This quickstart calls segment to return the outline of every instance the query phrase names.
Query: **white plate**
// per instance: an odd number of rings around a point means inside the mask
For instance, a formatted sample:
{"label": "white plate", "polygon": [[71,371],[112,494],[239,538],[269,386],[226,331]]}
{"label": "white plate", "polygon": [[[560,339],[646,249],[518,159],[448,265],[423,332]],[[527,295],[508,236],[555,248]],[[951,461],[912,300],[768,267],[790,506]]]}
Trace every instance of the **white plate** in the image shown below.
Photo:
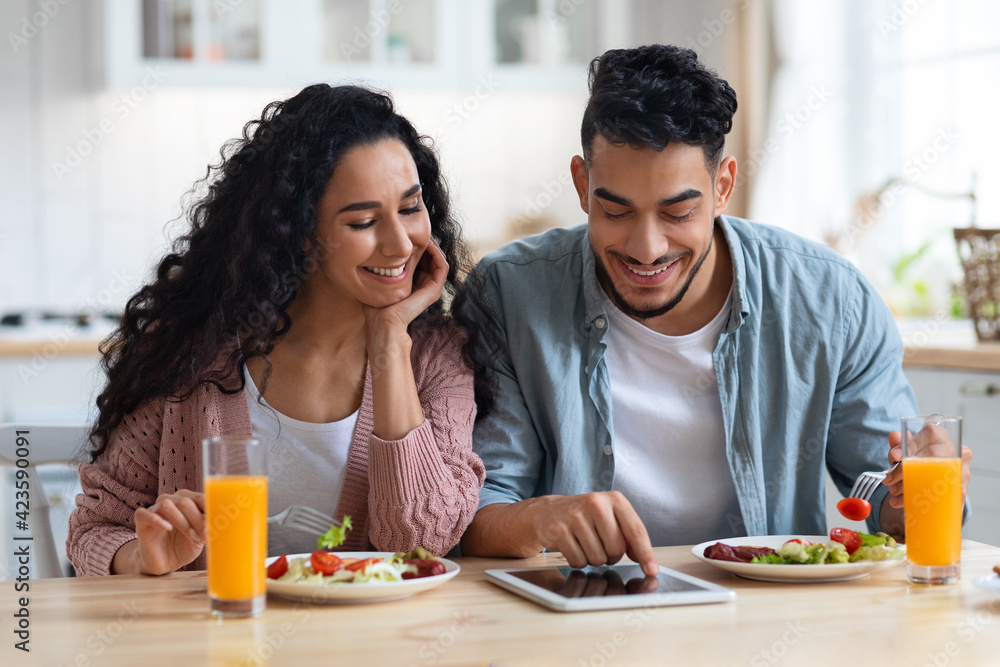
{"label": "white plate", "polygon": [[784,536],[762,536],[733,538],[709,541],[694,546],[691,551],[694,556],[707,563],[745,578],[770,582],[812,583],[823,582],[843,581],[861,578],[874,571],[891,568],[905,562],[905,558],[880,561],[860,561],[852,563],[811,565],[787,565],[742,563],[712,559],[704,557],[704,550],[710,545],[721,542],[730,546],[762,546],[776,549],[790,539],[797,538],[813,542],[830,542],[829,536],[782,535]]}
{"label": "white plate", "polygon": [[[460,570],[458,563],[442,558],[446,570],[445,574],[393,582],[328,584],[311,584],[284,582],[267,579],[267,592],[286,599],[316,603],[361,603],[402,599],[439,586],[457,575]],[[339,557],[360,559],[367,558],[385,558],[393,556],[394,552],[335,552]],[[309,558],[310,553],[286,555],[289,561],[295,558]],[[268,566],[279,557],[265,559]]]}

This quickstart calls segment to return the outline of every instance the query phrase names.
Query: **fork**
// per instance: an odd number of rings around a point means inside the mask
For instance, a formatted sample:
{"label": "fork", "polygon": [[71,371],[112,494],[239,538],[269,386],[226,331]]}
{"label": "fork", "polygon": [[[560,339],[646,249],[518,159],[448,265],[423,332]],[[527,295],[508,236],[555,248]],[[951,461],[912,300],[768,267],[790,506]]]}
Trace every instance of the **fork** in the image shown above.
{"label": "fork", "polygon": [[268,517],[267,522],[285,527],[296,529],[316,535],[322,534],[328,531],[332,525],[341,526],[340,522],[310,507],[302,505],[291,505],[275,515]]}
{"label": "fork", "polygon": [[885,470],[880,472],[863,472],[860,474],[847,497],[856,497],[868,502],[879,484],[900,464],[897,462]]}

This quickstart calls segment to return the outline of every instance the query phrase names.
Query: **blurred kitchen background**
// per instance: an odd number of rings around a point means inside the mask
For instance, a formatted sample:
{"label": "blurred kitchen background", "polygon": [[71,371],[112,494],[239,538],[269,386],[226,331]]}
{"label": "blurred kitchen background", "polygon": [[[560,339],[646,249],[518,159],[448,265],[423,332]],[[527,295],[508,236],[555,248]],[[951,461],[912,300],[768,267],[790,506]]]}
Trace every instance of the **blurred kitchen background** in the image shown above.
{"label": "blurred kitchen background", "polygon": [[[739,160],[739,186],[729,213],[776,225],[833,247],[859,266],[899,316],[903,332],[943,341],[951,331],[974,342],[953,228],[1000,226],[1000,133],[996,119],[1000,102],[1000,4],[991,0],[427,0],[4,0],[0,8],[0,287],[0,421],[87,421],[99,383],[96,343],[184,226],[183,196],[218,158],[219,148],[272,100],[288,97],[310,82],[361,82],[392,91],[402,113],[435,141],[470,241],[480,254],[522,234],[585,221],[569,181],[569,161],[578,152],[588,61],[608,49],[660,42],[692,47],[738,91],[739,109],[726,149]],[[924,410],[949,411],[950,398],[919,392]],[[998,426],[994,404],[983,403],[984,428]],[[930,391],[944,391],[938,375],[922,380],[915,372]],[[991,375],[981,395],[992,396]]]}
{"label": "blurred kitchen background", "polygon": [[[471,242],[485,251],[528,229],[580,223],[583,218],[568,181],[569,159],[579,151],[579,123],[586,95],[586,63],[606,49],[658,42],[691,46],[738,91],[740,107],[727,149],[740,163],[740,188],[731,211],[832,244],[858,264],[900,314],[929,314],[950,304],[961,271],[949,229],[972,221],[971,199],[932,196],[975,192],[977,221],[999,223],[1000,136],[994,116],[1000,100],[1000,5],[989,0],[842,0],[824,3],[781,0],[10,0],[0,6],[0,115],[0,196],[6,205],[0,223],[0,312],[31,308],[74,312],[95,301],[100,310],[117,311],[183,225],[180,198],[218,157],[219,147],[272,100],[289,96],[310,82],[364,82],[393,91],[402,112],[436,141]],[[906,179],[883,193],[881,205],[858,212],[859,199],[876,192],[893,178]],[[902,271],[899,263],[920,252]]]}

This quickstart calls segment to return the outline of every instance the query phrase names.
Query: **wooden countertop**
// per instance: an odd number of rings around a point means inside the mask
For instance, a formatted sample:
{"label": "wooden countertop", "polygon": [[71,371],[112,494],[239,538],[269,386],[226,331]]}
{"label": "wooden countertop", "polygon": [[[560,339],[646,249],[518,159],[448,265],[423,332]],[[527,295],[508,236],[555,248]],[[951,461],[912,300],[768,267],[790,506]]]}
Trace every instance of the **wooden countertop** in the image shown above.
{"label": "wooden countertop", "polygon": [[1000,587],[986,591],[972,583],[977,577],[998,580],[990,569],[1000,561],[1000,548],[965,540],[960,584],[925,589],[906,584],[904,564],[854,581],[819,584],[778,584],[745,580],[695,559],[687,546],[656,549],[659,563],[738,591],[735,602],[682,607],[659,607],[584,613],[556,613],[489,584],[481,573],[488,568],[565,564],[559,554],[545,554],[526,560],[458,559],[463,572],[442,586],[405,600],[349,606],[309,604],[270,597],[263,617],[220,622],[209,617],[205,572],[177,573],[161,577],[125,576],[30,581],[30,655],[15,651],[14,618],[19,599],[12,581],[0,586],[0,627],[5,638],[0,647],[1,664],[142,665],[431,665],[844,665],[863,660],[865,664],[922,665],[939,656],[949,664],[996,664],[1000,651]]}
{"label": "wooden countertop", "polygon": [[904,345],[904,367],[916,367],[1000,372],[1000,343],[981,343],[977,339],[971,322],[940,322],[933,320],[901,321],[900,327]]}
{"label": "wooden countertop", "polygon": [[60,342],[48,340],[44,341],[32,340],[14,340],[0,339],[0,358],[7,357],[33,357],[38,354],[48,359],[49,358],[64,356],[99,355],[99,346],[101,339],[97,338],[82,338]]}
{"label": "wooden countertop", "polygon": [[25,357],[32,358],[36,355],[48,360],[58,357],[99,355],[99,343],[113,331],[111,326],[104,325],[81,328],[63,324],[37,325],[29,328],[11,327],[0,327],[0,359],[8,357]]}
{"label": "wooden countertop", "polygon": [[[1000,372],[1000,343],[978,343],[970,322],[949,322],[939,323],[933,320],[901,321],[901,328],[904,344],[904,366],[914,367],[972,370]],[[71,336],[56,332],[31,338],[0,334],[0,358],[11,357],[32,357],[39,355],[47,359],[60,356],[74,356],[99,355],[99,343],[111,330],[102,330],[98,332],[76,332]]]}

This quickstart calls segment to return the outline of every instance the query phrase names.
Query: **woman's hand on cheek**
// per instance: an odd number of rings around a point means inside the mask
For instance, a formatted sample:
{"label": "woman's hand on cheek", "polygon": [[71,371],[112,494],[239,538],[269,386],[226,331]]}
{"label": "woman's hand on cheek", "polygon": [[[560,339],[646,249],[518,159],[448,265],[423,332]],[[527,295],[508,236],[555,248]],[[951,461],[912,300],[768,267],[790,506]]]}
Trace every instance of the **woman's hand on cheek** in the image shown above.
{"label": "woman's hand on cheek", "polygon": [[424,416],[415,384],[411,360],[412,341],[406,328],[409,324],[440,298],[450,268],[441,250],[432,239],[413,272],[411,293],[397,303],[381,308],[365,307],[368,361],[370,365],[374,408],[374,435],[385,440],[399,440],[423,423]]}
{"label": "woman's hand on cheek", "polygon": [[440,298],[448,275],[449,265],[442,251],[432,238],[414,269],[411,294],[397,303],[381,308],[364,306],[363,309],[370,337],[375,330],[397,327],[404,331],[409,324]]}

